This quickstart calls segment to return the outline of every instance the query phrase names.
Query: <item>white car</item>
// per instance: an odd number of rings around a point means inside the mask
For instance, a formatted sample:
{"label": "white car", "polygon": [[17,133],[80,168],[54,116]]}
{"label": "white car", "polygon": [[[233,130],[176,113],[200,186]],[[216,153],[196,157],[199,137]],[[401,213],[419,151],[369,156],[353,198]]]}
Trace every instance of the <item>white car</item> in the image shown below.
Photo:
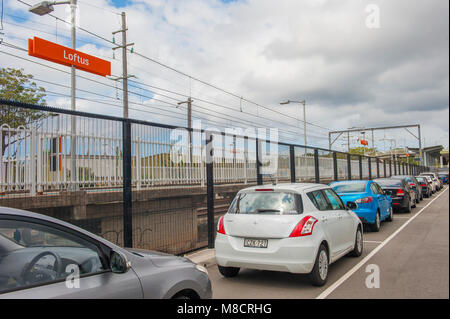
{"label": "white car", "polygon": [[349,203],[347,208],[338,195],[328,185],[307,183],[256,186],[240,190],[231,204],[227,213],[219,219],[215,244],[215,255],[220,273],[226,277],[236,276],[241,268],[308,274],[313,284],[319,286],[324,285],[328,276],[328,265],[348,254],[359,257],[363,249],[363,229],[361,221],[351,209],[356,209],[356,203]]}
{"label": "white car", "polygon": [[436,174],[432,172],[425,172],[423,173],[422,173],[418,176],[427,176],[431,178],[433,182],[435,192],[440,190],[442,188],[441,185],[441,184]]}

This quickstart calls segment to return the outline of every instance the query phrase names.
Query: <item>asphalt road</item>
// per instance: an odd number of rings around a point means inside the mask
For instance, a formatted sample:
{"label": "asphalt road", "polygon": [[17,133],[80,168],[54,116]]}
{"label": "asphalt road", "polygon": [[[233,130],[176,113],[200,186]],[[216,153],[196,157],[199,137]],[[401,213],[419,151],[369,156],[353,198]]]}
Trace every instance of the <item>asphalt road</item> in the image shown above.
{"label": "asphalt road", "polygon": [[[330,266],[327,284],[322,287],[315,287],[310,284],[306,276],[302,275],[277,272],[243,269],[236,278],[222,278],[215,265],[208,268],[213,287],[213,298],[279,298],[283,299],[296,298],[361,298],[365,299],[386,298],[449,298],[449,192],[447,187],[428,199],[424,199],[410,214],[398,213],[394,215],[394,222],[383,222],[380,232],[374,233],[367,230],[364,235],[364,252],[360,258],[344,257]],[[366,281],[373,284],[379,283],[379,287],[367,288]],[[379,281],[370,280],[378,273]]]}

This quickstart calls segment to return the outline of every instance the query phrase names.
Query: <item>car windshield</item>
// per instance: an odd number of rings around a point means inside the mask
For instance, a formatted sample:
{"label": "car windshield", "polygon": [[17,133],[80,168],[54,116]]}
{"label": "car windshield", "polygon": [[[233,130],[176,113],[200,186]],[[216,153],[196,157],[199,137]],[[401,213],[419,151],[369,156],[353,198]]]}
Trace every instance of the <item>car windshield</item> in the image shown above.
{"label": "car windshield", "polygon": [[402,180],[400,179],[384,179],[379,180],[376,180],[374,181],[380,185],[380,186],[385,187],[397,187],[402,186]]}
{"label": "car windshield", "polygon": [[353,182],[349,183],[340,183],[332,184],[330,185],[335,192],[339,194],[340,193],[358,193],[365,192],[365,190],[367,183],[365,182]]}
{"label": "car windshield", "polygon": [[231,214],[256,214],[277,215],[300,214],[303,212],[301,197],[299,194],[283,192],[244,192],[238,194],[233,201],[228,211]]}

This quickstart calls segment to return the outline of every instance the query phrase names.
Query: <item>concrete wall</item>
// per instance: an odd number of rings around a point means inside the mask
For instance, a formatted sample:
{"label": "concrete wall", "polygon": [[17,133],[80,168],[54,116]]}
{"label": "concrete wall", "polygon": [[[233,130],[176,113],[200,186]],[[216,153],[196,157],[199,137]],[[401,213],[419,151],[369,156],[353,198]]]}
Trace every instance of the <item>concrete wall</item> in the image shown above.
{"label": "concrete wall", "polygon": [[[179,187],[169,189],[165,188],[148,190],[133,191],[133,244],[134,248],[149,249],[175,254],[180,254],[207,245],[206,191],[205,187]],[[19,196],[0,198],[0,205],[33,211],[67,221],[103,237],[119,245],[123,245],[123,204],[121,191],[92,193],[84,191],[77,192],[61,192],[57,194],[29,197]],[[219,185],[215,186],[216,199],[215,204],[215,221],[226,212],[228,205],[240,189],[250,185]]]}

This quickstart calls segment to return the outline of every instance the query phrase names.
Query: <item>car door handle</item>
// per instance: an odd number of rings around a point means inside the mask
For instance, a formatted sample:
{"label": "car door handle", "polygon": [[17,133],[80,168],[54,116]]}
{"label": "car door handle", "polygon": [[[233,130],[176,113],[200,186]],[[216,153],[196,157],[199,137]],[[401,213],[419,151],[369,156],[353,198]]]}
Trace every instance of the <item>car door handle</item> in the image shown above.
{"label": "car door handle", "polygon": [[327,222],[328,221],[327,217],[323,216],[322,218],[321,216],[321,220],[324,222]]}

